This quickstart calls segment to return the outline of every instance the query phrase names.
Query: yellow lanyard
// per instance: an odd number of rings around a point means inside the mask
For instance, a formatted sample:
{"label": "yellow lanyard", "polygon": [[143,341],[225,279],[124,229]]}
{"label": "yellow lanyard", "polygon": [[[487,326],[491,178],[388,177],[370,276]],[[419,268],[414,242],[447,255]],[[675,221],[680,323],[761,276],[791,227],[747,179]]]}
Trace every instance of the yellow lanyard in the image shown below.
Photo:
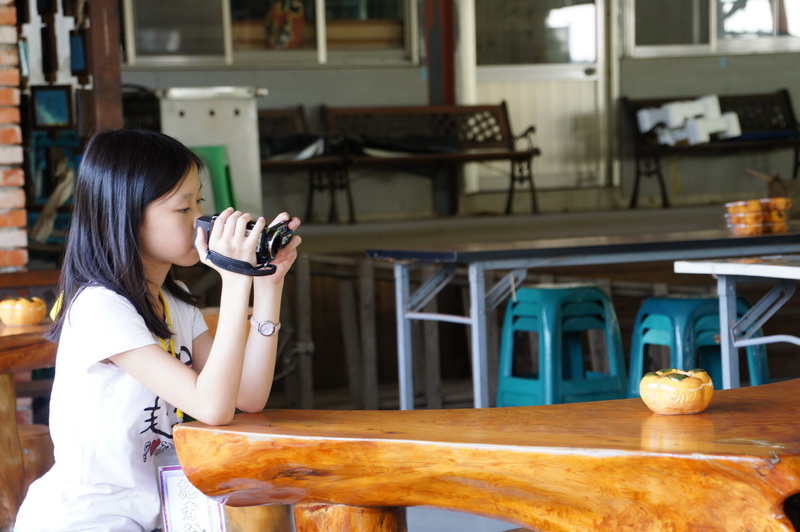
{"label": "yellow lanyard", "polygon": [[[170,336],[168,342],[161,338],[159,338],[160,344],[164,350],[168,352],[174,357],[179,360],[179,356],[175,348],[174,337]],[[169,306],[163,293],[160,289],[159,294],[163,306],[167,324],[171,333],[172,331],[172,327],[171,316]],[[184,414],[182,410],[176,408],[176,412],[179,422],[182,422],[184,418]]]}

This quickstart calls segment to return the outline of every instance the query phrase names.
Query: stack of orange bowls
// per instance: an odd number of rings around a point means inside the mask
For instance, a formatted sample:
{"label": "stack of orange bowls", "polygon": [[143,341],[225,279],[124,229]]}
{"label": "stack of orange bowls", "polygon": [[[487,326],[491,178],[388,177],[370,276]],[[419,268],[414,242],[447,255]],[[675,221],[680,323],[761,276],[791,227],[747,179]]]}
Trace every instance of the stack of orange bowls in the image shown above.
{"label": "stack of orange bowls", "polygon": [[792,205],[792,199],[785,197],[754,199],[725,203],[726,211],[725,217],[727,226],[734,236],[752,236],[771,233],[785,233],[788,229]]}

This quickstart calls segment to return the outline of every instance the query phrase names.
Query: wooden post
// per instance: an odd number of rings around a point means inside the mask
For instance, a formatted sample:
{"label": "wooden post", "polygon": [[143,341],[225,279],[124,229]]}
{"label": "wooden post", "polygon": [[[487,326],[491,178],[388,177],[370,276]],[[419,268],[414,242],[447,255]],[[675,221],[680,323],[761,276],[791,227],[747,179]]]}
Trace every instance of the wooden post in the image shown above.
{"label": "wooden post", "polygon": [[379,532],[405,532],[407,528],[405,507],[367,507],[314,503],[296,504],[294,510],[296,532],[362,531]]}
{"label": "wooden post", "polygon": [[267,505],[265,506],[241,507],[224,506],[225,524],[225,531],[230,532],[293,532],[291,505]]}
{"label": "wooden post", "polygon": [[311,329],[311,274],[310,257],[306,254],[300,254],[295,265],[296,271],[296,296],[297,302],[296,306],[297,318],[298,367],[300,394],[300,408],[307,409],[313,408],[313,341]]}
{"label": "wooden post", "polygon": [[[443,407],[443,398],[441,382],[441,361],[439,345],[439,322],[423,321],[424,349],[425,387],[426,407],[437,409]],[[422,268],[422,281],[426,282],[435,275],[437,269],[433,266],[428,265]],[[425,307],[425,312],[436,313],[438,309],[437,298],[433,298]]]}
{"label": "wooden post", "polygon": [[90,22],[87,51],[89,68],[93,83],[93,106],[95,130],[122,128],[123,124],[122,99],[121,88],[120,18],[117,0],[92,0],[87,2]]}
{"label": "wooden post", "polygon": [[354,409],[364,408],[362,401],[362,359],[359,336],[354,288],[354,283],[351,279],[343,278],[338,281],[339,287],[340,321],[346,360],[350,399]]}
{"label": "wooden post", "polygon": [[377,366],[378,362],[377,353],[377,337],[375,311],[376,303],[374,269],[374,263],[368,259],[363,259],[358,264],[360,309],[361,341],[363,364],[363,404],[365,409],[380,409],[379,386]]}
{"label": "wooden post", "polygon": [[0,531],[11,530],[15,521],[17,512],[22,500],[22,489],[24,473],[24,466],[22,450],[18,436],[16,416],[16,397],[12,374],[0,374],[0,429],[0,483]]}

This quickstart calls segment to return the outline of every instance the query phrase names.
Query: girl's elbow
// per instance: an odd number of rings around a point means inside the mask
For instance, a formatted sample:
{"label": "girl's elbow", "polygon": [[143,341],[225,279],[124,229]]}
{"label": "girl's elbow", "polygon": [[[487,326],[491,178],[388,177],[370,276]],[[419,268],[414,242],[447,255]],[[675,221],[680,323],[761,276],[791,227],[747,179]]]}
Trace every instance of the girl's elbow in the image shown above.
{"label": "girl's elbow", "polygon": [[195,419],[208,425],[217,426],[230,424],[233,419],[235,413],[235,409],[226,409],[224,410],[220,409],[220,410],[205,412],[196,416]]}
{"label": "girl's elbow", "polygon": [[267,399],[265,398],[263,399],[258,399],[245,401],[241,401],[237,406],[240,411],[247,413],[257,413],[263,411],[266,406]]}

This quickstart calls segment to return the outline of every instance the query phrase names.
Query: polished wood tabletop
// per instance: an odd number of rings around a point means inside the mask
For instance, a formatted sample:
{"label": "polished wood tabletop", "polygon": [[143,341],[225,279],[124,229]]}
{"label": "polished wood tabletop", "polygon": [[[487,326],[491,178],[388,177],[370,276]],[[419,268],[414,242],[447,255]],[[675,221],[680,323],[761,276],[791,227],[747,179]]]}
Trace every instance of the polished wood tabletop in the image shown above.
{"label": "polished wood tabletop", "polygon": [[783,509],[786,498],[800,491],[800,379],[772,384],[717,392],[709,408],[701,414],[669,416],[653,415],[640,399],[529,407],[406,411],[344,411],[270,410],[257,414],[240,414],[229,426],[209,426],[193,421],[174,430],[179,458],[188,477],[201,491],[233,506],[288,503],[305,510],[323,505],[344,505],[348,508],[426,506],[469,512],[543,530],[794,530]]}
{"label": "polished wood tabletop", "polygon": [[48,367],[55,365],[55,356],[57,344],[48,341],[43,337],[49,326],[49,322],[44,324],[25,326],[11,326],[0,323],[0,373],[10,373]]}

